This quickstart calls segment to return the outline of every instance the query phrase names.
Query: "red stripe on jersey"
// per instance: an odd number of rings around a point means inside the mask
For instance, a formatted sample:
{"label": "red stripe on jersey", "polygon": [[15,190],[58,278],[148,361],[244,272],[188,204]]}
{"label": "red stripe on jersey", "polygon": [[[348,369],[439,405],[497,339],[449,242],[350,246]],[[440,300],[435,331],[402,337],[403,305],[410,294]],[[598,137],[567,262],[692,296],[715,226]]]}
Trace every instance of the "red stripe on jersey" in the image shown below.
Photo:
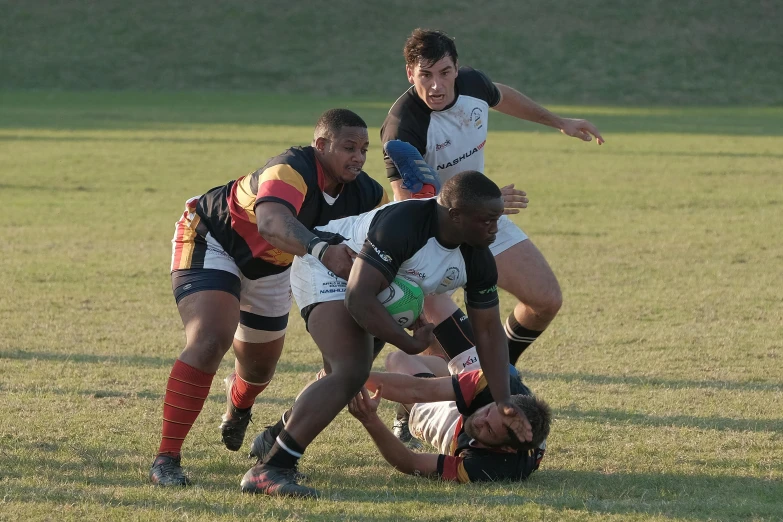
{"label": "red stripe on jersey", "polygon": [[443,463],[443,468],[441,478],[445,480],[454,481],[461,483],[467,483],[471,481],[464,466],[463,457],[445,456]]}
{"label": "red stripe on jersey", "polygon": [[266,197],[274,197],[289,202],[296,210],[296,215],[300,211],[305,195],[295,187],[283,180],[265,180],[259,185],[256,200]]}
{"label": "red stripe on jersey", "polygon": [[469,407],[477,395],[486,388],[487,383],[482,370],[475,370],[459,374],[457,377],[461,393],[465,403],[465,407]]}
{"label": "red stripe on jersey", "polygon": [[[258,258],[279,266],[286,266],[291,264],[293,256],[280,250],[268,242],[264,237],[259,234],[255,220],[255,213],[251,210],[246,210],[238,204],[236,192],[239,184],[237,181],[232,188],[228,203],[231,217],[231,227],[246,243],[251,251],[253,257]],[[299,204],[301,207],[301,200]]]}

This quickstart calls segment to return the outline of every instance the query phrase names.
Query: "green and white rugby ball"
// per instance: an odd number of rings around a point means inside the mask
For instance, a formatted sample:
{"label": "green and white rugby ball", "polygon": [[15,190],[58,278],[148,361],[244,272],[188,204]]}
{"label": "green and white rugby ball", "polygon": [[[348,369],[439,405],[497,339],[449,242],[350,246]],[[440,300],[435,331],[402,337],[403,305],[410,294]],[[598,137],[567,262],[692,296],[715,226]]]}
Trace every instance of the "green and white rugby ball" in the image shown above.
{"label": "green and white rugby ball", "polygon": [[422,313],[424,302],[424,295],[422,289],[415,283],[405,278],[397,277],[392,282],[389,287],[381,291],[377,297],[397,323],[404,328],[410,327]]}

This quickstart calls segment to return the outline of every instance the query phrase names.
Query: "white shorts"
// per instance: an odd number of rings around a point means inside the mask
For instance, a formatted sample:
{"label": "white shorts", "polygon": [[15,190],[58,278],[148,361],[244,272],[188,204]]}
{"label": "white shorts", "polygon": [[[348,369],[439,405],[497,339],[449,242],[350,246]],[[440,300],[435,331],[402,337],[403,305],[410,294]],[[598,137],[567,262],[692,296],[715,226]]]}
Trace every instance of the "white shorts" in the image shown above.
{"label": "white shorts", "polygon": [[292,291],[298,307],[301,311],[312,304],[333,301],[343,301],[345,297],[347,282],[337,276],[329,270],[319,261],[311,255],[305,255],[304,257],[296,256],[292,264],[290,282]]}
{"label": "white shorts", "polygon": [[525,241],[528,237],[515,223],[510,220],[508,216],[504,215],[498,221],[498,230],[495,241],[489,246],[490,250],[495,257],[501,253],[515,245]]}
{"label": "white shorts", "polygon": [[196,197],[187,201],[184,216],[176,223],[173,241],[171,271],[219,270],[233,274],[240,280],[240,321],[234,337],[241,341],[253,343],[265,343],[281,337],[286,333],[288,316],[292,305],[292,299],[290,283],[290,266],[280,273],[252,280],[245,277],[233,259],[209,232],[204,237],[195,231],[199,218],[195,213]]}

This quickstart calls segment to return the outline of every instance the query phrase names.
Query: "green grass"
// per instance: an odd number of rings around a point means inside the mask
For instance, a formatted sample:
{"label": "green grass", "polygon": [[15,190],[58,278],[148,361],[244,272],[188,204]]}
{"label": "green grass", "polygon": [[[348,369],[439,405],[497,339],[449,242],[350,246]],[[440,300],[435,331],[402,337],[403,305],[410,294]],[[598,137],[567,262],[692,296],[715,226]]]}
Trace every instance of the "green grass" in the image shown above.
{"label": "green grass", "polygon": [[[583,144],[552,131],[495,117],[487,151],[487,172],[500,183],[515,181],[530,193],[531,207],[516,218],[546,255],[561,281],[566,302],[557,320],[519,363],[527,383],[553,405],[556,417],[543,467],[526,483],[459,486],[403,476],[384,463],[359,425],[344,412],[309,449],[301,465],[327,499],[317,502],[248,497],[238,494],[238,481],[252,462],[221,447],[217,426],[225,403],[220,378],[185,445],[184,463],[197,486],[179,491],[153,489],[145,480],[159,437],[164,382],[185,337],[171,296],[168,272],[171,234],[185,199],[247,172],[290,145],[308,143],[316,114],[331,105],[348,105],[367,117],[374,140],[388,100],[213,94],[5,93],[0,98],[0,209],[0,520],[401,520],[763,520],[783,519],[783,342],[783,246],[779,239],[783,213],[783,120],[780,109],[643,109],[558,107],[563,114],[588,115],[602,129],[608,145]],[[256,431],[275,418],[319,367],[318,352],[295,314],[277,376],[255,406]],[[383,176],[378,140],[373,143],[366,171]],[[229,355],[217,376],[226,375],[233,359]],[[387,404],[381,414],[390,421],[393,409]],[[503,296],[503,313],[510,311],[511,299]]]}
{"label": "green grass", "polygon": [[691,105],[783,105],[781,54],[783,56],[783,3],[772,0],[749,2],[729,0],[574,1],[496,0],[478,3],[472,0],[435,0],[424,2],[393,0],[354,2],[349,0],[280,2],[189,0],[27,1],[0,0],[0,89],[255,91],[340,96],[398,96],[406,87],[401,50],[406,37],[416,26],[444,29],[456,38],[463,63],[484,69],[494,80],[518,87],[531,96],[551,103]]}

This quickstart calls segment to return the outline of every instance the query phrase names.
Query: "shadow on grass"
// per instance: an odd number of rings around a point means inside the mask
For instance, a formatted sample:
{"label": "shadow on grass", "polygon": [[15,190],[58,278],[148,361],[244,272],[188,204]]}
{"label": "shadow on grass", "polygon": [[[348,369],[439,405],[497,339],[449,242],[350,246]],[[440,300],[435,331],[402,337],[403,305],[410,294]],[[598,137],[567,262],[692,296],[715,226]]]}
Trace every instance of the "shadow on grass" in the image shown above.
{"label": "shadow on grass", "polygon": [[591,384],[606,385],[622,384],[632,386],[675,389],[699,388],[739,391],[768,391],[779,392],[783,391],[783,384],[771,382],[745,382],[706,380],[673,379],[650,377],[606,375],[579,373],[571,373],[531,372],[520,370],[524,379],[548,381],[547,380],[570,382],[583,382]]}
{"label": "shadow on grass", "polygon": [[[743,520],[755,517],[780,517],[783,511],[778,499],[783,498],[782,482],[752,477],[639,473],[603,473],[594,471],[542,470],[525,483],[504,483],[441,487],[438,483],[404,476],[393,476],[391,485],[389,475],[368,474],[364,476],[348,475],[338,469],[331,469],[325,478],[319,472],[308,484],[321,490],[324,495],[322,502],[332,502],[336,509],[347,503],[353,504],[352,515],[371,521],[399,520],[400,514],[369,513],[355,503],[382,511],[397,504],[410,510],[412,502],[427,505],[481,510],[532,503],[553,509],[626,516],[652,515],[700,520]],[[104,459],[96,461],[90,452],[70,459],[26,459],[5,455],[5,499],[33,502],[70,502],[77,497],[86,502],[107,505],[149,508],[164,496],[166,510],[178,509],[219,513],[225,508],[236,515],[256,515],[259,508],[268,509],[271,498],[257,497],[259,503],[243,501],[237,487],[240,477],[251,463],[235,462],[196,467],[195,483],[199,488],[181,490],[174,495],[146,485],[138,466]],[[297,520],[320,520],[325,514],[301,512],[301,508],[315,505],[292,500],[273,506],[278,514],[298,513]],[[19,483],[33,468],[41,478],[52,474],[63,481],[55,489],[49,484],[34,486]],[[236,491],[236,503],[231,495],[218,503],[210,495]],[[128,494],[107,487],[128,488]],[[435,510],[434,518],[439,520],[443,510]],[[410,480],[410,495],[404,492]]]}
{"label": "shadow on grass", "polygon": [[[125,367],[147,367],[170,368],[176,359],[169,357],[146,356],[136,355],[113,355],[43,352],[20,350],[0,351],[0,359],[50,361],[64,363],[104,364],[108,363]],[[277,366],[276,373],[310,373],[314,374],[320,370],[322,366],[315,364],[302,364],[286,361],[280,361]]]}
{"label": "shadow on grass", "polygon": [[683,415],[667,416],[656,416],[613,409],[597,410],[582,410],[573,408],[557,409],[557,417],[583,421],[603,423],[608,421],[616,425],[632,424],[637,426],[654,427],[682,427],[730,431],[775,432],[783,432],[783,419],[734,419],[722,417],[699,417]]}

